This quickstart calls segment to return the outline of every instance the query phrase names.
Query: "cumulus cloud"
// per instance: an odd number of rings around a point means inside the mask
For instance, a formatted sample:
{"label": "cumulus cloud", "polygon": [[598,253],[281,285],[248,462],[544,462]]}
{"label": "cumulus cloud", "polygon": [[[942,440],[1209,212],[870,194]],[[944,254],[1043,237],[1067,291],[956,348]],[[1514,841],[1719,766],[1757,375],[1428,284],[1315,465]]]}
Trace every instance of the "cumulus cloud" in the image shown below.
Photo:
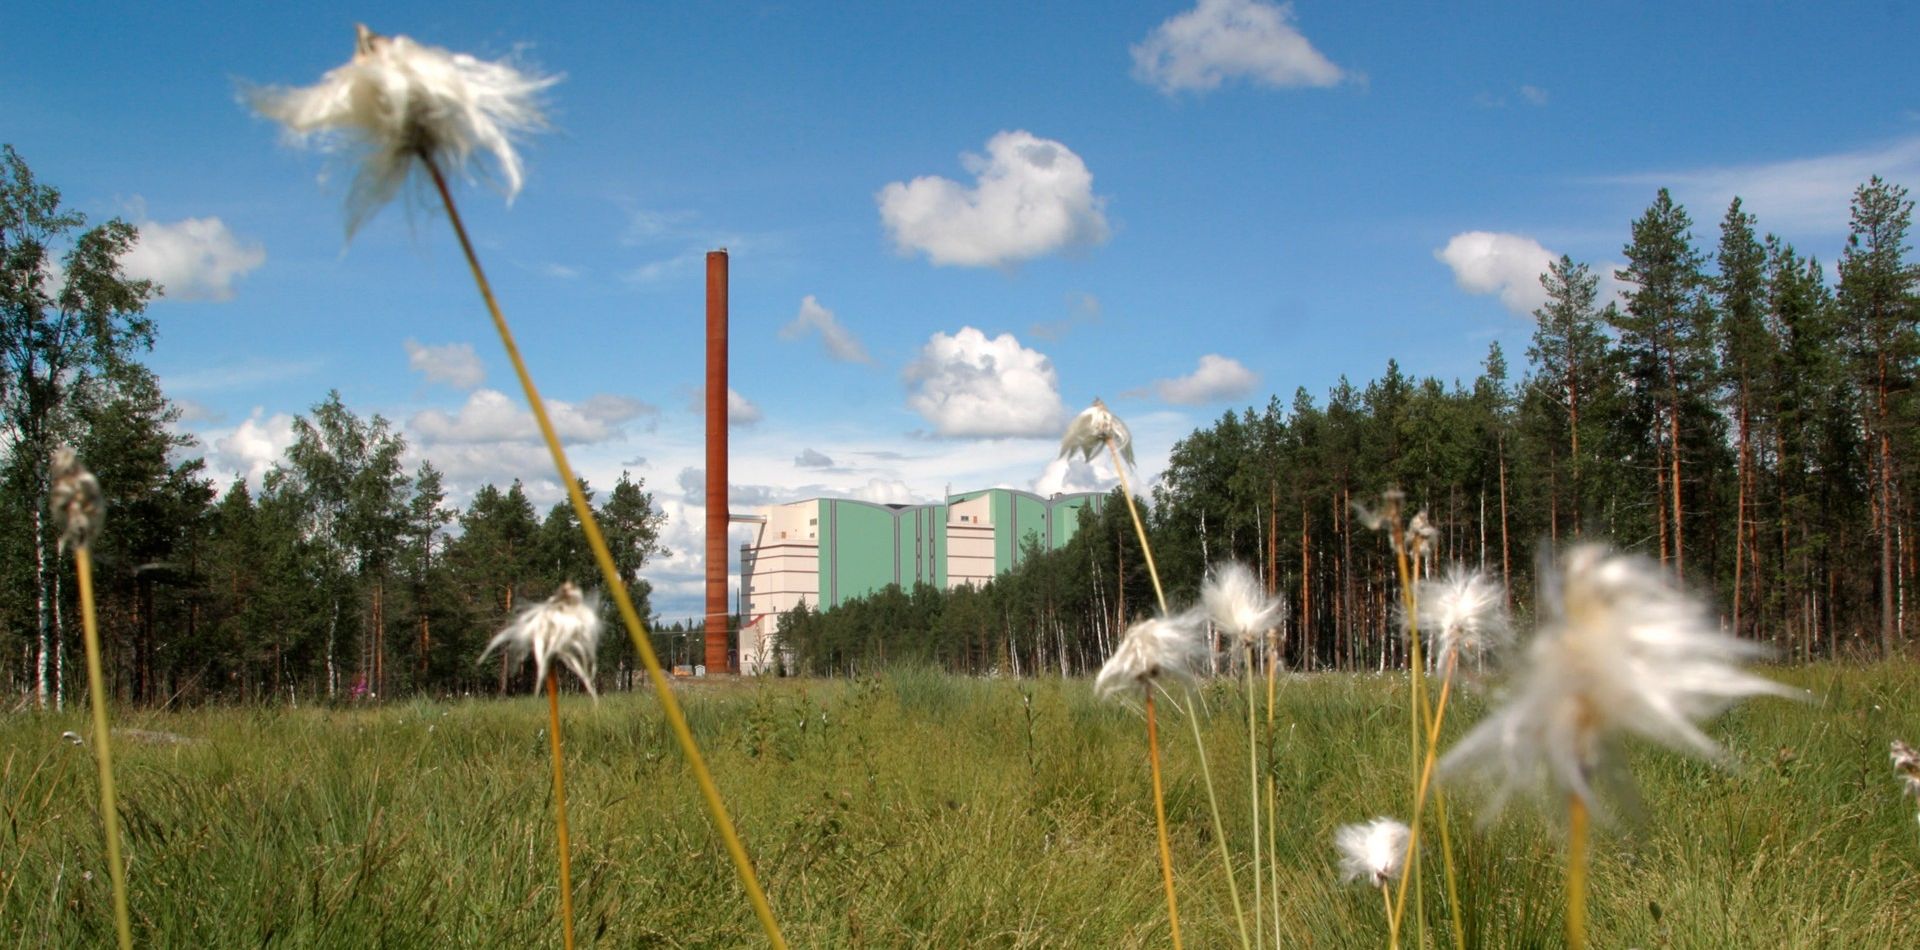
{"label": "cumulus cloud", "polygon": [[762,409],[729,386],[727,411],[729,425],[750,426],[760,421],[763,417]]}
{"label": "cumulus cloud", "polygon": [[1185,91],[1205,92],[1235,78],[1274,88],[1334,86],[1347,74],[1313,46],[1295,26],[1291,4],[1276,4],[1259,0],[1201,0],[1195,8],[1166,20],[1131,50],[1135,77],[1169,94]]}
{"label": "cumulus cloud", "polygon": [[1470,231],[1454,235],[1445,246],[1435,251],[1433,256],[1452,269],[1457,286],[1475,295],[1497,294],[1503,306],[1517,315],[1529,315],[1546,301],[1546,292],[1538,279],[1558,257],[1529,236],[1508,233]]}
{"label": "cumulus cloud", "polygon": [[986,156],[963,155],[963,166],[977,177],[972,187],[935,175],[888,184],[876,195],[883,223],[901,253],[923,252],[934,265],[1005,266],[1070,247],[1094,245],[1107,240],[1108,226],[1103,211],[1105,199],[1093,193],[1091,174],[1083,160],[1064,144],[1022,131],[1002,131],[988,142]]}
{"label": "cumulus cloud", "polygon": [[485,372],[471,343],[458,343],[428,346],[410,338],[404,342],[410,369],[422,374],[430,382],[441,383],[457,389],[468,390],[477,387],[484,380]]}
{"label": "cumulus cloud", "polygon": [[206,441],[213,447],[205,458],[211,471],[245,478],[249,485],[256,489],[260,486],[262,476],[281,459],[294,440],[293,417],[285,412],[266,416],[262,408],[255,407],[247,418],[231,431],[213,436]]}
{"label": "cumulus cloud", "polygon": [[1077,455],[1072,457],[1059,457],[1050,461],[1031,485],[1031,490],[1043,496],[1058,494],[1109,490],[1118,481],[1105,460],[1098,466]]}
{"label": "cumulus cloud", "polygon": [[834,467],[834,462],[832,458],[811,448],[806,448],[793,460],[796,467],[805,468],[826,469]]}
{"label": "cumulus cloud", "polygon": [[859,500],[880,504],[913,504],[916,500],[906,483],[896,479],[870,478],[866,484],[853,490],[852,497]]}
{"label": "cumulus cloud", "polygon": [[[427,446],[462,445],[484,445],[496,443],[536,444],[541,438],[531,412],[521,407],[518,401],[495,389],[477,389],[453,415],[437,409],[424,410],[411,417],[407,428]],[[596,396],[581,404],[546,399],[548,413],[561,440],[568,443],[592,443],[606,441],[623,433],[622,424],[652,410],[642,402],[617,396]]]}
{"label": "cumulus cloud", "polygon": [[954,334],[936,333],[929,340],[918,359],[906,368],[905,377],[910,386],[909,405],[934,425],[935,435],[951,437],[1058,436],[1068,419],[1057,388],[1057,377],[1049,359],[1040,352],[1023,347],[1013,335],[1005,333],[990,339],[978,329],[968,326]]}
{"label": "cumulus cloud", "polygon": [[871,363],[871,359],[861,342],[843,325],[839,323],[834,313],[820,304],[815,296],[808,295],[803,298],[797,316],[779,331],[782,339],[792,340],[811,333],[817,333],[831,358],[842,362]]}
{"label": "cumulus cloud", "polygon": [[137,241],[120,259],[128,276],[160,283],[164,297],[171,299],[224,301],[232,298],[234,281],[264,264],[267,252],[258,242],[237,238],[218,217],[190,218],[170,223],[140,222]]}
{"label": "cumulus cloud", "polygon": [[1201,405],[1244,396],[1253,391],[1258,382],[1258,375],[1236,360],[1216,354],[1208,354],[1201,357],[1194,372],[1182,377],[1157,380],[1153,385],[1153,391],[1164,401],[1179,405]]}

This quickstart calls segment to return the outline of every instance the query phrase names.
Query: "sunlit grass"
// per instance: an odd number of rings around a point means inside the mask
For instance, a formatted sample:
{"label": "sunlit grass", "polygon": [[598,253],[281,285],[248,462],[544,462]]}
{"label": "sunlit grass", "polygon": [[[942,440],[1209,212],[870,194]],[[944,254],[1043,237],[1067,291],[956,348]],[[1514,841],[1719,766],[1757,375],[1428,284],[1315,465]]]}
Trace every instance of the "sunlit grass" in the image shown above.
{"label": "sunlit grass", "polygon": [[[904,670],[873,680],[698,683],[683,694],[689,723],[730,796],[788,936],[798,946],[1166,946],[1168,932],[1159,868],[1140,842],[1153,807],[1140,764],[1139,712],[1095,701],[1086,682],[983,680]],[[115,724],[136,943],[145,946],[527,946],[551,941],[554,900],[544,698],[416,703],[373,709],[217,709],[120,715]],[[1769,671],[1816,694],[1813,703],[1762,701],[1734,710],[1709,727],[1735,758],[1731,770],[1636,746],[1631,763],[1645,801],[1640,822],[1597,828],[1589,911],[1593,946],[1893,946],[1920,928],[1920,861],[1911,811],[1886,767],[1888,737],[1920,734],[1920,666],[1900,664]],[[652,697],[566,698],[570,804],[575,828],[575,900],[582,943],[610,946],[751,946],[765,940],[750,908],[726,896],[738,885]],[[1405,806],[1405,676],[1283,676],[1278,685],[1271,776],[1280,819],[1271,834],[1282,945],[1385,947],[1379,893],[1339,883],[1331,841],[1338,825]],[[0,947],[97,946],[113,941],[89,754],[60,735],[83,727],[79,712],[0,721]],[[1563,934],[1558,818],[1516,806],[1483,830],[1463,796],[1450,807],[1465,935],[1476,946],[1557,946]],[[1195,756],[1178,743],[1167,750],[1167,803],[1186,940],[1195,947],[1239,941]],[[1244,754],[1243,686],[1219,682],[1206,690],[1203,735],[1216,756]],[[1468,691],[1448,719],[1444,743],[1481,717],[1483,701]],[[1251,862],[1251,818],[1227,809],[1225,833]],[[1424,909],[1430,935],[1447,933],[1449,909],[1435,887]],[[1221,796],[1246,796],[1245,775],[1215,774]],[[1439,855],[1422,848],[1423,874],[1438,881]]]}

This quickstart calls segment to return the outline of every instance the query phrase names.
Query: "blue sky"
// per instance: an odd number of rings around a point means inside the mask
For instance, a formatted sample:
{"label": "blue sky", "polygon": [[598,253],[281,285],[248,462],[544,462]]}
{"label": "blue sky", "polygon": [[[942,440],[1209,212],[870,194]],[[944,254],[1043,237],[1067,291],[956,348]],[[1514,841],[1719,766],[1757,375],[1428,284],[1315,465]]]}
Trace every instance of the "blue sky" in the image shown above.
{"label": "blue sky", "polygon": [[1493,340],[1521,367],[1542,261],[1563,252],[1602,268],[1620,261],[1630,222],[1665,184],[1694,216],[1697,242],[1710,249],[1729,198],[1739,193],[1761,224],[1831,264],[1844,242],[1850,191],[1872,174],[1920,186],[1919,16],[1906,4],[1372,4],[1238,0],[1104,3],[614,3],[15,5],[0,31],[0,134],[77,210],[135,221],[146,236],[129,268],[167,284],[152,362],[220,479],[263,471],[287,444],[289,422],[337,387],[356,412],[387,416],[448,475],[458,501],[480,484],[522,478],[543,505],[560,494],[448,229],[430,208],[389,207],[347,243],[341,202],[350,168],[292,145],[237,102],[239,84],[307,85],[352,54],[353,24],[564,76],[547,97],[555,130],[527,145],[528,182],[511,207],[482,185],[462,189],[463,211],[544,393],[561,405],[575,464],[601,488],[628,468],[656,493],[675,555],[656,566],[656,604],[672,616],[698,611],[703,252],[731,251],[734,507],[824,493],[905,502],[993,484],[1045,490],[1110,486],[1112,471],[1053,461],[1064,418],[1100,395],[1136,430],[1143,481],[1156,478],[1174,441],[1228,410],[1378,375],[1391,355],[1411,374],[1470,379]]}

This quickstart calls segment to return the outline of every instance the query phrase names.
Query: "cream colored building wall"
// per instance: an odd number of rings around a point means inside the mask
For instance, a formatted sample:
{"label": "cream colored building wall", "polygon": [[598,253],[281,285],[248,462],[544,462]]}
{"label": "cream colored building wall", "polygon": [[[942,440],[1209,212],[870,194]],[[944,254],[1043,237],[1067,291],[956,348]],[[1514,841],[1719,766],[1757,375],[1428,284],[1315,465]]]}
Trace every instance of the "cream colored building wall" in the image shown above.
{"label": "cream colored building wall", "polygon": [[994,577],[995,560],[993,527],[991,521],[991,496],[983,494],[975,498],[950,504],[947,525],[947,587],[954,588],[965,585],[983,586]]}
{"label": "cream colored building wall", "polygon": [[760,526],[755,539],[744,554],[752,559],[751,570],[743,570],[742,582],[745,586],[746,616],[740,639],[740,666],[743,673],[767,673],[773,666],[772,645],[780,614],[805,603],[818,607],[818,521],[820,505],[815,500],[765,508],[766,523]]}

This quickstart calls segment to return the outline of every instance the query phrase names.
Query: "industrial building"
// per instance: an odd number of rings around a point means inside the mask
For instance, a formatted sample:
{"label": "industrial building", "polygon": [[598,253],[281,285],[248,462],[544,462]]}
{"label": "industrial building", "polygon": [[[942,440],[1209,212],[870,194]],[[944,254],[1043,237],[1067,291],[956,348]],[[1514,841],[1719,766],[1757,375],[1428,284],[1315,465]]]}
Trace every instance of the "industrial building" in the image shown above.
{"label": "industrial building", "polygon": [[1090,506],[1096,510],[1104,496],[1098,493],[1057,494],[1047,498],[1027,491],[998,488],[949,495],[944,504],[886,505],[848,499],[818,498],[763,508],[760,516],[746,519],[755,525],[755,539],[740,550],[743,618],[739,647],[739,670],[751,674],[773,669],[773,642],[780,615],[804,603],[814,609],[829,610],[847,600],[896,584],[909,590],[921,582],[945,589],[966,585],[979,586],[1018,565],[1022,548],[1030,537],[1051,551],[1065,545],[1077,530],[1079,511]]}

